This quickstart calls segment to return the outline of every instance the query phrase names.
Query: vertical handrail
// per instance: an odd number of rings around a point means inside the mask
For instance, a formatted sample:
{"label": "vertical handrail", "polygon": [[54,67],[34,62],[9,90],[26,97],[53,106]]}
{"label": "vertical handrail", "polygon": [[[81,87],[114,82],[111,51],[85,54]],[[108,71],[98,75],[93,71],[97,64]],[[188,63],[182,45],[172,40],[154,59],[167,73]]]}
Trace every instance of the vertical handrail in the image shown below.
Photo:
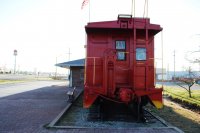
{"label": "vertical handrail", "polygon": [[95,65],[96,65],[95,61],[95,57],[92,59],[94,59],[93,66],[93,85],[95,85]]}
{"label": "vertical handrail", "polygon": [[87,67],[87,57],[85,58],[84,69],[84,86],[86,83],[87,74],[86,76],[87,69],[86,71]]}
{"label": "vertical handrail", "polygon": [[[93,61],[93,70],[91,71],[93,71],[92,84],[95,85],[96,81],[96,58],[102,58],[100,57],[87,57],[86,60],[88,59],[92,59]],[[86,63],[86,65],[87,65],[87,64]]]}
{"label": "vertical handrail", "polygon": [[86,83],[87,74],[86,76],[87,73],[87,34],[85,34],[85,56],[84,69],[84,86]]}
{"label": "vertical handrail", "polygon": [[[136,48],[136,35],[137,33],[135,23],[135,19],[133,19],[133,44],[134,50],[133,48],[134,52],[133,50],[134,56],[133,60],[134,58],[133,72],[133,76],[134,74],[133,79],[133,87],[135,90],[135,82],[136,82],[135,78],[136,80],[135,75],[136,61],[136,52],[135,54]],[[134,15],[134,17],[135,17],[135,16]]]}
{"label": "vertical handrail", "polygon": [[148,64],[149,66],[148,62],[149,58],[149,54],[148,49],[149,51],[148,46],[149,41],[148,28],[148,22],[146,18],[145,21],[145,40],[146,54],[145,70],[145,89],[148,90],[147,85],[148,83],[147,78],[149,74],[148,71]]}
{"label": "vertical handrail", "polygon": [[163,31],[161,31],[161,45],[162,49],[161,47],[162,55],[162,89],[163,87],[164,75],[163,77],[164,69],[163,71],[164,67],[164,63],[163,52]]}

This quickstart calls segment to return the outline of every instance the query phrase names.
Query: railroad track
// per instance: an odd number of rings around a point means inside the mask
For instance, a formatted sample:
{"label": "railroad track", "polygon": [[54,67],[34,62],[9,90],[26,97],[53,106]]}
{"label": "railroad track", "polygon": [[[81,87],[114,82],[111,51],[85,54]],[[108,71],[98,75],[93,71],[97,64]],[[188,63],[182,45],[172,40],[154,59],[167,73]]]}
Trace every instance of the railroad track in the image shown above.
{"label": "railroad track", "polygon": [[[146,132],[148,131],[149,133],[162,132],[179,133],[183,133],[181,130],[175,127],[171,126],[167,123],[161,118],[152,113],[148,109],[144,109],[144,117],[146,118],[146,122],[138,122],[136,118],[137,117],[130,116],[131,112],[125,113],[129,114],[126,116],[122,113],[116,114],[119,116],[105,119],[102,119],[97,112],[98,108],[94,109],[90,111],[88,109],[84,109],[82,105],[82,96],[83,96],[82,92],[80,92],[75,96],[76,100],[72,103],[67,105],[67,107],[47,126],[49,130],[50,129],[52,128],[55,130],[66,129],[68,129],[64,131],[68,133],[73,132],[100,132],[104,133],[117,132]],[[92,116],[93,114],[93,119],[88,118]]]}
{"label": "railroad track", "polygon": [[[58,127],[67,128],[93,128],[91,127],[102,128],[106,127],[113,128],[123,128],[144,127],[168,127],[168,125],[164,120],[152,113],[147,109],[144,109],[144,116],[146,120],[146,122],[138,122],[137,117],[133,115],[133,114],[129,108],[128,108],[124,105],[117,106],[117,107],[112,103],[110,107],[109,111],[105,110],[102,112],[107,114],[100,114],[100,108],[97,106],[93,106],[90,110],[88,109],[84,109],[82,106],[82,93],[80,93],[80,96],[69,106],[63,111],[61,116],[60,114],[56,121],[54,120],[53,124],[51,123],[49,127],[53,127],[60,128]],[[124,108],[120,110],[121,106],[122,107]]]}
{"label": "railroad track", "polygon": [[145,114],[145,118],[148,120],[146,121],[150,120],[154,120],[154,119],[159,121],[161,123],[167,127],[171,125],[168,123],[160,117],[154,114],[150,111],[148,109],[144,108]]}

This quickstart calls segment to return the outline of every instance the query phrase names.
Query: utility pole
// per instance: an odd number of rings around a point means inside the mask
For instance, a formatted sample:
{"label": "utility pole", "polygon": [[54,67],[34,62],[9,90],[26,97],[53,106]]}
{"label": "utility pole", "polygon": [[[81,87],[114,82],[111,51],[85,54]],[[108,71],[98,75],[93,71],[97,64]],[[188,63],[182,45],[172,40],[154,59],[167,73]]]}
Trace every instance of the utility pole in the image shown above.
{"label": "utility pole", "polygon": [[[199,59],[197,59],[199,63],[199,73],[200,71],[200,56]],[[200,52],[200,44],[199,46],[199,54]]]}
{"label": "utility pole", "polygon": [[[57,65],[55,68],[55,80],[57,78],[58,72]],[[70,47],[68,53],[64,53],[68,55],[68,61],[70,61],[70,53],[71,55],[70,51]],[[58,62],[58,57],[63,56],[65,54],[61,54],[57,56],[56,57],[56,65]],[[69,72],[68,73],[69,75]]]}
{"label": "utility pole", "polygon": [[70,51],[70,47],[69,50],[67,54],[68,54],[68,61],[70,61],[70,53],[71,55]]}
{"label": "utility pole", "polygon": [[167,80],[169,80],[169,62],[167,65]]}
{"label": "utility pole", "polygon": [[14,75],[16,72],[16,62],[17,50],[15,48],[14,53]]}
{"label": "utility pole", "polygon": [[199,73],[200,71],[200,58],[199,60]]}
{"label": "utility pole", "polygon": [[[57,79],[57,66],[56,66],[55,75],[55,79]],[[57,55],[56,57],[56,63],[57,65]]]}
{"label": "utility pole", "polygon": [[[164,67],[163,67],[163,64],[164,64],[164,58],[163,58],[164,56],[163,56],[163,31],[161,31],[161,48],[162,48],[162,88],[163,88],[163,80],[165,79],[163,77],[164,70],[163,71]],[[148,5],[148,2],[147,2],[147,5]],[[147,10],[149,10],[147,9]],[[147,8],[148,8],[148,7]]]}
{"label": "utility pole", "polygon": [[[68,54],[68,61],[70,61],[70,53],[71,55],[70,51],[70,47],[69,50],[67,54]],[[68,71],[68,80],[70,76],[69,77],[70,73],[70,68]]]}
{"label": "utility pole", "polygon": [[199,62],[199,73],[200,71],[200,60]]}
{"label": "utility pole", "polygon": [[174,58],[174,81],[175,79],[175,75],[176,77],[175,72],[175,49],[174,51],[174,56],[173,54]]}

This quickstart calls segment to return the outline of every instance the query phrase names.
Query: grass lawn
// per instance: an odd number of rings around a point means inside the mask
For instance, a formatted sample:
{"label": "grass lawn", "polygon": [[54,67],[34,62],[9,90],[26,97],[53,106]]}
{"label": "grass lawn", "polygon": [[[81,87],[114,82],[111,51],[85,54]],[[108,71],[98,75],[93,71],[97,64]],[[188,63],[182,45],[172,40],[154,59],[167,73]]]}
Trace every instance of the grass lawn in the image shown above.
{"label": "grass lawn", "polygon": [[28,78],[20,79],[0,79],[0,84],[5,84],[20,83],[24,82],[39,81],[44,81],[42,80],[46,81],[49,80],[47,81],[52,80],[54,79],[47,77],[32,77],[30,78],[29,76]]}
{"label": "grass lawn", "polygon": [[147,108],[153,113],[159,116],[169,123],[176,127],[180,128],[182,130],[186,133],[199,133],[200,129],[200,114],[194,112],[190,110],[186,109],[182,107],[178,104],[167,99],[164,99],[164,108],[160,110],[158,110],[149,105],[147,105]]}
{"label": "grass lawn", "polygon": [[200,89],[198,90],[192,90],[191,92],[192,98],[189,97],[189,95],[188,91],[187,91],[183,88],[178,87],[174,87],[164,86],[164,95],[172,96],[170,97],[173,99],[178,99],[184,102],[200,107]]}
{"label": "grass lawn", "polygon": [[6,84],[13,83],[17,83],[26,82],[24,80],[0,80],[0,84]]}
{"label": "grass lawn", "polygon": [[[160,110],[151,109],[153,113],[157,114],[158,115],[168,122],[184,131],[184,132],[189,133],[195,133],[200,131],[200,115],[199,111],[200,107],[200,86],[199,89],[193,90],[191,92],[192,97],[190,99],[189,95],[188,91],[187,91],[183,88],[173,85],[175,86],[164,86],[163,90],[163,94],[167,96],[170,96],[170,99],[166,98],[164,98],[164,108]],[[191,109],[186,109],[185,106],[183,108],[182,105],[183,104],[190,108]],[[181,104],[178,104],[176,103],[177,102]],[[196,111],[198,112],[194,112],[194,110]],[[193,111],[189,110],[192,109]],[[160,87],[160,85],[157,86]],[[175,102],[173,102],[173,101],[177,101]],[[171,99],[173,100],[172,102]]]}

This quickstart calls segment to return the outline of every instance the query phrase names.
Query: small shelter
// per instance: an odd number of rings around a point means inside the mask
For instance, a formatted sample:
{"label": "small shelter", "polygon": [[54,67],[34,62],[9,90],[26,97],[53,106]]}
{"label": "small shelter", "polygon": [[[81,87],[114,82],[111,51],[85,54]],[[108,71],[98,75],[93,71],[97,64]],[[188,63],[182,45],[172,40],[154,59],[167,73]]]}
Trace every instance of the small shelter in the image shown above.
{"label": "small shelter", "polygon": [[84,85],[84,69],[85,59],[77,59],[79,60],[75,60],[61,63],[56,64],[56,66],[63,67],[61,68],[66,68],[70,70],[69,81],[69,86],[72,87],[83,87]]}

